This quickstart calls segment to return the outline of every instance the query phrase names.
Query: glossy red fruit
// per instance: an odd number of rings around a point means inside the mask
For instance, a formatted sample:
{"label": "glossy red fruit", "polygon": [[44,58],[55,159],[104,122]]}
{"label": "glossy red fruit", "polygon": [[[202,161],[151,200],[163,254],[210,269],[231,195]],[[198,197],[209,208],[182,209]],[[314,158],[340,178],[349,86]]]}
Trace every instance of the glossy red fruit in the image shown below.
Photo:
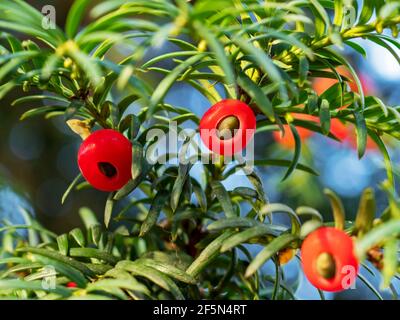
{"label": "glossy red fruit", "polygon": [[338,229],[330,227],[322,227],[311,233],[307,236],[302,245],[301,251],[301,255],[304,273],[310,282],[316,287],[322,290],[335,292],[349,288],[356,278],[359,268],[359,264],[354,252],[354,247],[352,238],[344,232]]}
{"label": "glossy red fruit", "polygon": [[132,145],[128,139],[120,133],[111,129],[104,129],[93,132],[90,136],[84,140],[79,149],[78,154],[78,164],[81,172],[84,177],[93,187],[102,191],[114,191],[118,190],[126,184],[131,177]]}
{"label": "glossy red fruit", "polygon": [[342,141],[344,142],[347,141],[348,138],[350,134],[350,130],[349,126],[345,124],[338,119],[336,118],[332,118],[331,121],[330,131],[331,133]]}
{"label": "glossy red fruit", "polygon": [[[353,124],[350,128],[352,129],[347,140],[352,149],[357,150],[357,138],[354,125]],[[373,140],[368,135],[366,145],[366,151],[375,152],[376,152],[380,149],[379,148]]]}
{"label": "glossy red fruit", "polygon": [[[212,151],[221,155],[233,155],[243,150],[254,135],[256,126],[256,118],[251,108],[246,104],[238,100],[231,99],[227,99],[219,102],[214,105],[206,111],[201,120],[199,126],[201,139],[206,146]],[[221,134],[221,131],[229,130],[235,130],[224,138]]]}
{"label": "glossy red fruit", "polygon": [[68,282],[66,285],[66,287],[71,288],[76,288],[77,286],[78,285],[74,282]]}
{"label": "glossy red fruit", "polygon": [[[350,124],[345,124],[336,118],[332,118],[331,121],[330,132],[342,142],[354,149],[357,149],[357,144],[354,126]],[[295,143],[293,135],[288,125],[284,125],[285,130],[285,134],[282,138],[280,131],[273,131],[273,139],[283,147],[288,149],[292,149],[295,147]],[[305,142],[316,133],[307,129],[300,127],[296,127],[297,131],[302,142]],[[320,121],[319,117],[306,114],[291,114],[296,119],[312,121],[319,125],[320,125]],[[377,147],[370,137],[368,137],[367,142],[366,149],[370,151],[377,150]]]}
{"label": "glossy red fruit", "polygon": [[[284,147],[288,149],[293,149],[295,145],[295,141],[292,133],[288,125],[284,125],[285,132],[285,136],[281,136],[281,131],[274,131],[273,136],[274,140]],[[300,127],[296,127],[297,131],[302,142],[306,141],[309,138],[314,135],[314,132],[304,128]],[[306,114],[302,114],[291,114],[296,119],[311,121],[313,121],[319,124],[319,119],[318,117]]]}
{"label": "glossy red fruit", "polygon": [[[354,125],[352,124],[346,124],[342,123],[339,119],[333,118],[331,121],[331,127],[330,132],[338,138],[348,146],[357,151],[357,138]],[[368,136],[367,138],[366,149],[368,151],[377,151],[378,148],[374,141]]]}
{"label": "glossy red fruit", "polygon": [[[312,84],[314,90],[319,96],[333,85],[339,82],[337,79],[323,78],[315,78]],[[359,79],[361,83],[362,88],[365,95],[371,95],[376,91],[376,87],[372,79],[366,73],[359,72]],[[358,88],[354,79],[354,78],[347,68],[341,67],[335,68],[339,74],[349,79],[349,84],[350,90],[354,92],[358,92]]]}
{"label": "glossy red fruit", "polygon": [[[336,136],[349,145],[354,149],[357,149],[356,134],[353,126],[348,124],[344,124],[337,120],[336,124],[332,122],[331,125],[331,132]],[[315,78],[312,84],[314,91],[319,95],[321,95],[334,84],[338,83],[338,79],[319,78]],[[359,79],[365,95],[373,95],[377,90],[376,86],[372,78],[365,73],[359,71]],[[350,80],[349,84],[350,90],[354,92],[358,92],[358,88],[351,73],[349,72],[347,68],[339,67],[335,69],[343,76],[344,76]],[[366,149],[372,151],[377,150],[377,146],[369,136],[367,142]],[[341,109],[347,108],[347,105],[341,107]]]}

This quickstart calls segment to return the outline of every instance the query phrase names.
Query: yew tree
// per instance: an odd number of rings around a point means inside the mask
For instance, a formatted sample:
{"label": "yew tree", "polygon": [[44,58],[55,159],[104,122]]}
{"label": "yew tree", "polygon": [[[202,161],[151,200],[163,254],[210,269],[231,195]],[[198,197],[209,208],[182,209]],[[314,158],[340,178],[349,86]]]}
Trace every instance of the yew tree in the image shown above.
{"label": "yew tree", "polygon": [[[101,144],[122,167],[128,162],[128,178],[112,186],[91,179],[87,173],[93,169],[92,156],[79,163],[81,171],[71,183],[60,201],[67,201],[70,193],[93,187],[109,192],[102,220],[90,210],[90,202],[78,212],[85,226],[60,235],[45,228],[26,211],[24,225],[5,224],[0,230],[4,235],[0,249],[0,296],[45,299],[296,299],[299,281],[287,283],[285,264],[294,261],[300,278],[303,271],[324,300],[324,290],[337,291],[331,282],[340,272],[341,264],[354,266],[359,279],[380,299],[382,294],[359,271],[366,270],[376,277],[382,276],[382,287],[391,289],[394,297],[398,297],[393,282],[399,271],[400,201],[395,188],[396,179],[386,141],[400,139],[400,107],[387,105],[378,97],[365,95],[357,71],[344,53],[345,47],[365,58],[365,49],[355,39],[361,38],[386,49],[399,61],[398,29],[400,22],[400,1],[304,0],[282,1],[243,0],[105,0],[101,1],[75,0],[71,6],[63,30],[23,0],[1,0],[0,5],[0,100],[16,89],[20,96],[12,105],[30,105],[30,109],[21,115],[21,121],[36,117],[47,119],[59,117],[77,134],[75,138],[88,148]],[[258,169],[264,166],[286,168],[281,179],[288,180],[299,170],[315,176],[315,169],[302,163],[302,140],[298,132],[303,129],[340,142],[331,125],[335,121],[354,127],[359,159],[364,156],[368,139],[372,140],[382,155],[387,177],[380,185],[387,197],[385,210],[378,212],[372,186],[362,193],[355,221],[347,219],[340,198],[331,190],[324,191],[332,212],[323,214],[305,204],[295,209],[281,203],[271,203]],[[145,155],[160,142],[148,136],[152,129],[168,133],[171,123],[176,123],[178,133],[189,127],[198,131],[202,120],[183,99],[176,105],[164,101],[176,84],[182,84],[207,99],[209,108],[218,103],[221,112],[228,112],[226,101],[235,101],[230,119],[222,126],[229,131],[244,125],[234,117],[242,102],[256,120],[255,143],[274,132],[292,136],[294,141],[289,157],[280,159],[255,157],[253,170],[246,170],[246,164],[227,160],[216,149],[194,162],[179,161],[187,154],[189,137],[174,151],[166,150],[167,162],[149,160]],[[227,188],[223,181],[239,174],[244,175],[252,187]],[[312,81],[325,78],[335,80],[334,84],[320,95],[313,90]],[[113,166],[106,163],[97,168],[108,178],[120,173]],[[267,263],[273,265],[273,273],[264,272]],[[333,249],[331,237],[341,251]],[[121,143],[116,150],[112,146],[116,140]],[[8,105],[2,105],[1,113],[7,112]],[[286,224],[276,216],[286,216]],[[27,235],[19,233],[19,229],[27,229]]]}

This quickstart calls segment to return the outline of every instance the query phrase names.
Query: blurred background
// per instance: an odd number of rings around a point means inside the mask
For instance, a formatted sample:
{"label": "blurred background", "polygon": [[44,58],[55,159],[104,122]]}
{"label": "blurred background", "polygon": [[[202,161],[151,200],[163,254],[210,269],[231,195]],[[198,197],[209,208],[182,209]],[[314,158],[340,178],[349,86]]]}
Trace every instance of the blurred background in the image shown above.
{"label": "blurred background", "polygon": [[[56,232],[64,232],[81,224],[77,213],[80,207],[88,206],[101,218],[107,194],[90,189],[72,193],[63,206],[60,197],[79,171],[75,160],[80,141],[79,137],[72,133],[61,118],[49,120],[35,117],[22,122],[18,119],[28,107],[12,107],[11,102],[23,94],[16,90],[1,101],[0,122],[0,216],[16,223],[21,220],[15,212],[18,203],[22,206],[35,213],[41,223],[46,227]],[[340,195],[345,205],[348,218],[353,218],[356,212],[360,195],[363,189],[370,186],[377,192],[378,215],[387,204],[379,185],[386,177],[381,156],[374,145],[370,143],[365,157],[359,161],[354,145],[355,134],[353,128],[346,128],[345,144],[340,144],[319,135],[302,134],[303,144],[302,163],[310,165],[321,174],[317,177],[297,170],[286,182],[281,182],[285,170],[273,167],[257,169],[263,178],[265,190],[271,202],[283,202],[294,208],[301,205],[316,207],[330,221],[330,209],[322,191],[324,187],[330,188]],[[380,47],[360,39],[367,52],[367,59],[363,58],[349,49],[346,53],[359,73],[366,93],[377,95],[387,104],[396,105],[400,99],[400,67],[392,55]],[[255,139],[256,159],[277,158],[291,159],[292,155],[290,136],[280,140],[279,136],[264,132],[256,135]],[[200,117],[209,106],[208,101],[198,93],[185,85],[177,84],[166,98],[166,102],[190,108]],[[58,26],[62,27],[71,1],[32,1],[27,1],[40,10],[45,4],[52,4],[56,9]],[[251,186],[245,176],[233,176],[224,182],[228,190],[238,186]],[[395,166],[399,157],[397,142],[386,140]],[[317,79],[313,88],[320,93],[333,84],[326,80]],[[166,47],[150,50],[146,59],[170,48]],[[307,296],[309,291],[304,291],[304,298],[315,297],[315,289]],[[153,81],[157,83],[159,75],[154,75]],[[92,1],[94,5],[101,1]]]}

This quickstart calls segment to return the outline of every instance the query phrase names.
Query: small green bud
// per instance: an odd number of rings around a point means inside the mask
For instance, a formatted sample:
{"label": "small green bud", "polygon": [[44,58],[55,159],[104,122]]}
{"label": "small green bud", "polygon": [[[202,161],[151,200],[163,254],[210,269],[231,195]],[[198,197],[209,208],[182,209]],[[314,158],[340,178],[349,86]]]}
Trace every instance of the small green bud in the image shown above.
{"label": "small green bud", "polygon": [[375,27],[375,28],[377,32],[377,33],[381,34],[383,31],[383,23],[382,21],[378,21]]}
{"label": "small green bud", "polygon": [[25,92],[29,92],[31,87],[29,81],[24,81],[22,87],[23,91]]}

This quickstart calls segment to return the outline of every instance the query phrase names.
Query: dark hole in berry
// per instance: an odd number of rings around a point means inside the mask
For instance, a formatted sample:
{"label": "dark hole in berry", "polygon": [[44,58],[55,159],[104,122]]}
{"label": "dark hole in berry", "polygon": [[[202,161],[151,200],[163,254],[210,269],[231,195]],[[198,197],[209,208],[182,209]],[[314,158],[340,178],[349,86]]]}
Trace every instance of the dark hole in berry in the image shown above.
{"label": "dark hole in berry", "polygon": [[220,121],[220,122],[217,126],[218,132],[217,130],[217,135],[221,140],[230,139],[234,136],[236,132],[235,131],[240,128],[240,122],[238,118],[234,116],[228,116]]}
{"label": "dark hole in berry", "polygon": [[336,273],[336,263],[334,257],[330,254],[325,252],[320,254],[317,258],[316,262],[317,266],[317,271],[320,275],[326,279],[331,279],[335,277]]}
{"label": "dark hole in berry", "polygon": [[99,162],[98,165],[99,170],[106,176],[109,178],[112,178],[116,176],[117,172],[116,168],[111,164],[107,162]]}

